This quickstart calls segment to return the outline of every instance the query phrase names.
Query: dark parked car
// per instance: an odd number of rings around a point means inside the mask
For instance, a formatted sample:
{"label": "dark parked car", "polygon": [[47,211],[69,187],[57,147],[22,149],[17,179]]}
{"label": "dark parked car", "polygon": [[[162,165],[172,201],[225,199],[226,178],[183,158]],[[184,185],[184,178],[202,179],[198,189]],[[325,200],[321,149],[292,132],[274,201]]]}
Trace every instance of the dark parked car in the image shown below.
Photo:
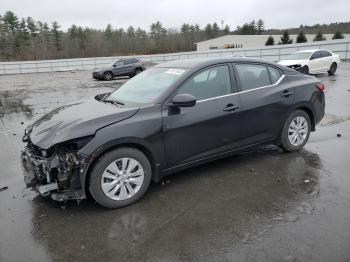
{"label": "dark parked car", "polygon": [[140,73],[146,69],[144,64],[141,60],[134,58],[130,58],[126,59],[120,59],[112,63],[106,67],[104,68],[94,70],[92,74],[93,78],[100,80],[105,80],[109,81],[113,79],[114,77],[127,76],[132,77]]}
{"label": "dark parked car", "polygon": [[278,144],[286,151],[296,151],[301,149],[308,140],[310,132],[323,117],[325,108],[324,85],[315,77],[302,74],[291,69],[274,63],[242,58],[220,58],[214,59],[175,61],[155,66],[134,77],[112,93],[99,95],[90,99],[61,107],[49,113],[27,128],[23,140],[27,143],[23,155],[23,163],[26,169],[33,171],[26,176],[27,186],[36,186],[39,192],[56,200],[84,199],[88,190],[95,200],[103,206],[111,208],[121,207],[135,202],[143,196],[151,181],[160,181],[164,176],[180,170],[267,144]]}

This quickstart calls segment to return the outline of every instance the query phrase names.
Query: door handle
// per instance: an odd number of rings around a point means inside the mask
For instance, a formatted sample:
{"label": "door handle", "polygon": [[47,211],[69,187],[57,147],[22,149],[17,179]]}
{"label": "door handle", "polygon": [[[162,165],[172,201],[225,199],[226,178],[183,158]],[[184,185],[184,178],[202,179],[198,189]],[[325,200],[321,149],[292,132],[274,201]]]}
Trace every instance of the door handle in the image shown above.
{"label": "door handle", "polygon": [[240,107],[238,105],[228,104],[223,110],[223,111],[228,112],[232,112],[238,109]]}
{"label": "door handle", "polygon": [[287,90],[285,91],[280,95],[283,97],[288,97],[292,95],[294,93],[288,90]]}

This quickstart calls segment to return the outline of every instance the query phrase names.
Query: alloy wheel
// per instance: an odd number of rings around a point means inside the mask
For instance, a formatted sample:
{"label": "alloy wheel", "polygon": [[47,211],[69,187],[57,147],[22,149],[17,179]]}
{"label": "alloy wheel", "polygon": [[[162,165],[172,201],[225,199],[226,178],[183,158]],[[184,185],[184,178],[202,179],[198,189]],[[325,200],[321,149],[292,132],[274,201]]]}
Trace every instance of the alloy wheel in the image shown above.
{"label": "alloy wheel", "polygon": [[106,73],[105,74],[105,80],[109,80],[108,81],[112,80],[113,77],[112,73],[108,72]]}
{"label": "alloy wheel", "polygon": [[296,116],[291,122],[289,126],[288,133],[288,139],[291,145],[295,146],[296,147],[300,145],[304,142],[307,137],[309,128],[308,123],[305,117],[301,116]]}

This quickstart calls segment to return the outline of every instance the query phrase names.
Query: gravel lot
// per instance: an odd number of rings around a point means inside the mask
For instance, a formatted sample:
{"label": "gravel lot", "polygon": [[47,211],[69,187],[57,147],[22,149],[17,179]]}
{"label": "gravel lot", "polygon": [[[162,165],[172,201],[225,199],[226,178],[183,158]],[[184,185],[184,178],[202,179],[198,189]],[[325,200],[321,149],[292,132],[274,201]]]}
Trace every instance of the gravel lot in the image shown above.
{"label": "gravel lot", "polygon": [[89,199],[80,203],[72,202],[62,205],[41,197],[25,188],[18,154],[23,147],[21,139],[25,127],[39,117],[60,105],[115,89],[129,78],[120,79],[109,82],[101,82],[93,80],[90,72],[71,72],[0,76],[0,261],[201,261],[350,261],[350,177],[349,172],[350,150],[350,63],[343,63],[335,76],[318,76],[326,85],[326,115],[302,152],[286,154],[273,146],[245,154],[235,156],[172,175],[161,183],[152,185],[144,198],[134,205],[117,210],[104,209]]}

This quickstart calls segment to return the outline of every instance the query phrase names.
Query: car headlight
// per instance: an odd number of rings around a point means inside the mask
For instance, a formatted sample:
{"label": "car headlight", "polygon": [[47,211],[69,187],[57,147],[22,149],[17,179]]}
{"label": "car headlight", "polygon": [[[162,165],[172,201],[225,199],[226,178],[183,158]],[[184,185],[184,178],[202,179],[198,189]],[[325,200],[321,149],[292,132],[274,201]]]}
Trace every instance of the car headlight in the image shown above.
{"label": "car headlight", "polygon": [[85,136],[87,137],[83,137],[75,139],[70,140],[65,142],[60,145],[60,147],[67,149],[70,151],[77,151],[79,150],[89,143],[94,136]]}
{"label": "car headlight", "polygon": [[87,136],[89,137],[84,137],[72,140],[71,141],[71,146],[72,146],[74,150],[79,150],[89,143],[90,141],[93,137],[94,136]]}

